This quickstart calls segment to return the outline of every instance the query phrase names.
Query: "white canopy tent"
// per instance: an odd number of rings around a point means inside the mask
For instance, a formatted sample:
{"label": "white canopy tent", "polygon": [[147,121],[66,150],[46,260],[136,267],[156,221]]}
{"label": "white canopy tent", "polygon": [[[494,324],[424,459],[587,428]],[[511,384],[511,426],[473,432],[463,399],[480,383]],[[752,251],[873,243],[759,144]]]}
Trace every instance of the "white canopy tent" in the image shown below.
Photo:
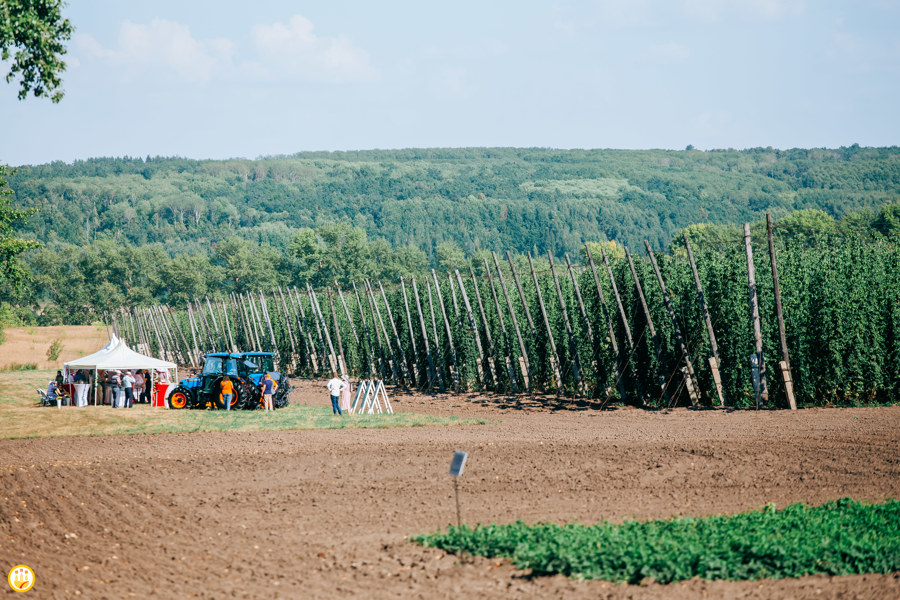
{"label": "white canopy tent", "polygon": [[[128,347],[124,340],[116,338],[113,334],[109,344],[99,351],[87,356],[65,363],[64,366],[67,371],[82,369],[93,370],[93,381],[95,387],[99,370],[120,370],[149,369],[152,375],[151,384],[156,381],[156,371],[164,371],[175,370],[174,377],[171,381],[177,381],[177,367],[175,363],[140,354]],[[96,387],[94,390],[94,405],[97,406]]]}

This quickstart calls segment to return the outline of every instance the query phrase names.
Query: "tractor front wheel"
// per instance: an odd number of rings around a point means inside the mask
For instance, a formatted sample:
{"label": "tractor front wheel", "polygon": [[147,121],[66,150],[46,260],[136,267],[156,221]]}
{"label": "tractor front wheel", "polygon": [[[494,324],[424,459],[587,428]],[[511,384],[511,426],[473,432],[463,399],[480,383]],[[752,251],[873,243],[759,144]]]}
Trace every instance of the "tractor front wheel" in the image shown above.
{"label": "tractor front wheel", "polygon": [[190,403],[190,392],[183,387],[179,386],[173,391],[169,397],[169,403],[172,409],[183,409]]}

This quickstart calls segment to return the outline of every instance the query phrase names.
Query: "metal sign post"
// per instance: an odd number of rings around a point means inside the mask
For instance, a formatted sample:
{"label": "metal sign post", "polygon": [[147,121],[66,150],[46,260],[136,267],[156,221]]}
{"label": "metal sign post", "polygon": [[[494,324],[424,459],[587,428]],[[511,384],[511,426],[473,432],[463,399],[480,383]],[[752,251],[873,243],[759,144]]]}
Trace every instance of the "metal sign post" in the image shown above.
{"label": "metal sign post", "polygon": [[467,452],[461,451],[455,451],[451,464],[449,472],[454,478],[454,483],[456,503],[457,519],[458,530],[461,526],[461,518],[458,489],[458,482],[459,478],[463,472],[466,460],[468,455]]}

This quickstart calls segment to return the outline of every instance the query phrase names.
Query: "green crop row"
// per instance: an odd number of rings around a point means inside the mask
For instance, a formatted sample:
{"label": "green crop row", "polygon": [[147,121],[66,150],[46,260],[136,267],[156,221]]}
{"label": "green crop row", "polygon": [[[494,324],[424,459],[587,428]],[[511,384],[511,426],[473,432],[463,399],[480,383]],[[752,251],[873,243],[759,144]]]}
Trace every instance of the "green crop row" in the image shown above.
{"label": "green crop row", "polygon": [[605,522],[591,526],[575,524],[557,525],[543,523],[528,525],[520,521],[507,525],[449,527],[447,531],[413,537],[414,542],[456,553],[510,558],[516,566],[538,575],[562,574],[571,577],[637,583],[648,577],[662,584],[691,578],[741,580],[796,577],[814,574],[836,575],[893,572],[900,569],[900,502],[892,499],[882,504],[869,504],[847,498],[814,507],[796,503],[778,511],[771,505],[761,510],[729,516],[689,517],[644,522],[628,521],[618,526]]}

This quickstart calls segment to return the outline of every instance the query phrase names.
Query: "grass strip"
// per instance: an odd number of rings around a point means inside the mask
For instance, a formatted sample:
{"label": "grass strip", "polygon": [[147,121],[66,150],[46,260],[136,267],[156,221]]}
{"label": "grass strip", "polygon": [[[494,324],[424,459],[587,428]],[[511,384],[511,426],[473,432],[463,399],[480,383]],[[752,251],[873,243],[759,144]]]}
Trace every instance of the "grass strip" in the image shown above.
{"label": "grass strip", "polygon": [[292,404],[276,411],[168,410],[139,404],[130,409],[112,409],[108,406],[76,408],[39,407],[35,387],[44,387],[56,371],[0,373],[0,439],[76,436],[90,436],[236,431],[384,428],[438,425],[469,425],[487,423],[482,419],[465,419],[408,413],[333,416],[331,406],[312,406],[301,404]]}
{"label": "grass strip", "polygon": [[412,539],[425,546],[482,556],[510,558],[517,567],[531,570],[534,575],[562,574],[573,578],[598,579],[636,584],[648,577],[663,584],[692,578],[739,580],[774,579],[816,574],[836,575],[892,572],[900,570],[900,502],[891,499],[882,504],[871,504],[845,498],[814,507],[794,503],[779,511],[771,504],[762,509],[730,516],[688,517],[643,522],[631,521],[616,525],[605,522],[595,525],[541,523],[528,525],[521,521],[507,525],[450,526],[447,531],[417,536]]}

